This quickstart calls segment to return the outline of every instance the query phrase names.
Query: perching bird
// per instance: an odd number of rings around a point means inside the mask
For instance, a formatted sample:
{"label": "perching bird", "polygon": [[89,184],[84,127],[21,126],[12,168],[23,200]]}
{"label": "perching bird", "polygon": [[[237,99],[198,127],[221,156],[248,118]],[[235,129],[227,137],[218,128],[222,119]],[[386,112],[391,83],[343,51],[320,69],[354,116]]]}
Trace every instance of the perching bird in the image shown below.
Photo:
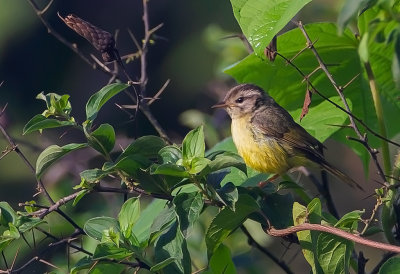
{"label": "perching bird", "polygon": [[231,89],[224,98],[224,101],[213,106],[215,108],[225,108],[232,120],[231,129],[233,140],[239,153],[247,165],[256,170],[265,173],[276,174],[275,178],[294,168],[301,166],[319,166],[336,176],[341,180],[351,185],[362,189],[357,183],[348,176],[328,163],[324,158],[322,153],[324,146],[315,138],[308,133],[305,129],[295,122],[288,112],[274,101],[275,100],[271,97],[258,86],[251,84],[241,84]]}

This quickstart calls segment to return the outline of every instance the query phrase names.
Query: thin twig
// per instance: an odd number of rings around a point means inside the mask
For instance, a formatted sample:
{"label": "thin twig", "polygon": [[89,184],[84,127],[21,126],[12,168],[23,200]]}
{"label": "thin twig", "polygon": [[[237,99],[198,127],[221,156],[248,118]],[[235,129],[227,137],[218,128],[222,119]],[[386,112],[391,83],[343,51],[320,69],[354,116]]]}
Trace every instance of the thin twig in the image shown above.
{"label": "thin twig", "polygon": [[150,30],[149,24],[149,20],[148,9],[147,4],[148,0],[144,0],[142,1],[143,5],[143,14],[142,18],[144,25],[144,37],[141,50],[140,63],[141,72],[140,81],[140,92],[143,97],[147,96],[146,95],[147,77],[147,61],[146,57],[147,57],[148,44],[150,37],[149,28]]}
{"label": "thin twig", "polygon": [[170,79],[168,79],[160,89],[147,104],[150,105],[156,100],[160,98],[159,97],[164,91],[169,84],[170,83]]}
{"label": "thin twig", "polygon": [[374,219],[376,214],[378,211],[379,207],[383,204],[382,197],[378,196],[377,199],[376,203],[372,211],[370,218],[364,221],[365,225],[363,229],[360,234],[363,235],[367,230],[369,226]]}
{"label": "thin twig", "polygon": [[4,251],[5,250],[1,251],[4,262],[7,269],[9,268],[8,265],[4,252]]}
{"label": "thin twig", "polygon": [[39,18],[43,24],[47,29],[48,33],[55,37],[56,39],[69,48],[75,53],[85,62],[94,69],[98,69],[103,72],[109,75],[113,76],[112,73],[111,73],[96,65],[96,63],[92,63],[78,48],[77,45],[69,42],[62,36],[57,32],[54,29],[43,16],[43,10],[40,10],[38,6],[34,0],[27,0],[31,5]]}
{"label": "thin twig", "polygon": [[[303,34],[307,42],[307,45],[313,53],[318,62],[320,67],[323,71],[337,92],[341,99],[343,103],[347,113],[352,113],[346,99],[343,93],[344,88],[338,85],[329,71],[326,65],[323,61],[321,57],[314,46],[314,45],[304,27],[301,21],[295,23]],[[376,157],[372,151],[372,149],[367,142],[366,136],[361,133],[357,125],[356,126],[354,115],[348,115],[350,120],[351,125],[356,134],[360,140],[364,141],[364,146],[370,154],[373,159],[378,170],[378,173],[381,177],[384,182],[386,182],[385,174],[379,162]],[[353,82],[355,78],[354,77],[344,86],[348,87],[349,83]],[[381,137],[386,140],[388,139],[383,136]]]}
{"label": "thin twig", "polygon": [[[6,131],[4,127],[0,124],[0,130],[5,138],[6,138],[8,142],[13,149],[24,162],[30,169],[33,173],[34,174],[36,174],[35,168],[33,166],[22,152],[15,143],[11,137]],[[47,191],[42,181],[35,176],[38,186],[40,192],[44,194],[48,201],[52,204],[54,204],[54,200],[52,199],[50,195]]]}
{"label": "thin twig", "polygon": [[293,273],[287,264],[283,261],[279,259],[272,253],[267,249],[262,246],[255,240],[247,229],[244,225],[240,225],[242,226],[240,227],[244,234],[247,236],[249,245],[253,246],[263,253],[268,257],[275,263],[284,271],[289,274],[291,274]]}

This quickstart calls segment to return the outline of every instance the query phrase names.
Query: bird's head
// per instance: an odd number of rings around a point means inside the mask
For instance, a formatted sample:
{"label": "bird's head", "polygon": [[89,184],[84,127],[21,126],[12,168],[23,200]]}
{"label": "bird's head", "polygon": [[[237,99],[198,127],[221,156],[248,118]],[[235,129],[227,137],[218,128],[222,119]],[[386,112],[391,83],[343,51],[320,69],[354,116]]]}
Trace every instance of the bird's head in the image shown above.
{"label": "bird's head", "polygon": [[234,87],[228,92],[223,101],[211,107],[214,108],[224,108],[228,113],[232,119],[236,119],[251,114],[267,101],[268,98],[271,98],[259,87],[255,85],[251,84],[241,84]]}

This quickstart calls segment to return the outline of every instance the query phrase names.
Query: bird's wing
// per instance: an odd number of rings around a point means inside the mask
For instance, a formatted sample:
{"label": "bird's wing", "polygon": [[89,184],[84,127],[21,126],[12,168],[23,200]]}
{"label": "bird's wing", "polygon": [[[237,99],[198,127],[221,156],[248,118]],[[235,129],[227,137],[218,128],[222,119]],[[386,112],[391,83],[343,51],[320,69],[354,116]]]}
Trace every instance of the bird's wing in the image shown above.
{"label": "bird's wing", "polygon": [[274,108],[269,107],[254,113],[252,120],[254,126],[252,130],[257,131],[256,135],[260,136],[260,132],[264,136],[286,142],[295,149],[299,149],[310,153],[313,155],[322,157],[323,144],[312,136],[303,128],[295,122],[288,112],[279,106],[272,107]]}

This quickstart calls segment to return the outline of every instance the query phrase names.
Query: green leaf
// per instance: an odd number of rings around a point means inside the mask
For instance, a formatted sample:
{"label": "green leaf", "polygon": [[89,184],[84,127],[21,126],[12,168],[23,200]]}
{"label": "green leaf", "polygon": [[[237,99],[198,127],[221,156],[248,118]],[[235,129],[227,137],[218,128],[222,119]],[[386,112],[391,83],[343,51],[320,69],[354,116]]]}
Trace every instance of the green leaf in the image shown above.
{"label": "green leaf", "polygon": [[159,271],[176,260],[176,258],[170,257],[171,258],[166,258],[165,260],[158,263],[151,267],[150,270],[151,272],[155,272]]}
{"label": "green leaf", "polygon": [[312,200],[306,192],[306,191],[303,187],[292,181],[283,181],[278,184],[277,192],[278,191],[286,189],[290,189],[294,191],[305,203],[309,203]]}
{"label": "green leaf", "polygon": [[[330,72],[338,84],[343,85],[349,82],[355,75],[360,74],[345,90],[347,101],[352,103],[351,112],[362,120],[372,129],[379,132],[374,106],[366,77],[360,63],[358,52],[359,41],[355,37],[347,28],[341,37],[337,35],[337,25],[326,23],[317,23],[304,26],[312,41],[318,40],[315,46],[323,61],[329,64],[335,63],[341,65],[329,67]],[[253,83],[262,87],[283,107],[298,121],[304,101],[304,96],[307,85],[300,74],[292,67],[287,65],[285,60],[278,57],[273,64],[264,61],[252,54],[225,71],[241,83]],[[315,94],[312,99],[309,114],[301,121],[301,125],[311,134],[322,142],[330,136],[352,148],[362,160],[366,171],[368,170],[369,157],[368,153],[362,145],[348,140],[346,136],[355,136],[352,130],[330,125],[348,125],[348,119],[342,111],[329,104],[320,105],[324,100]],[[393,51],[393,44],[377,43],[370,40],[369,49],[369,59],[379,87],[385,118],[385,123],[392,126],[387,128],[389,139],[400,132],[400,124],[395,119],[400,113],[400,101],[396,99],[399,92],[395,87],[392,75],[384,72],[392,65]],[[278,52],[290,59],[304,48],[305,38],[298,28],[285,33],[278,37]],[[314,86],[327,97],[333,99],[341,105],[336,91],[322,72],[313,73],[312,80]],[[306,51],[296,57],[295,63],[305,75],[311,74],[318,65],[311,51]],[[371,147],[380,147],[381,141],[370,133],[368,140]],[[285,89],[281,88],[284,81]],[[317,111],[313,108],[320,106]]]}
{"label": "green leaf", "polygon": [[150,242],[154,242],[160,235],[164,233],[166,229],[168,229],[176,220],[176,216],[175,209],[172,205],[171,207],[168,207],[164,208],[154,220],[153,223],[150,228]]}
{"label": "green leaf", "polygon": [[101,241],[103,233],[103,231],[107,230],[111,228],[115,231],[118,232],[120,231],[119,227],[118,222],[115,218],[107,217],[94,217],[96,218],[89,219],[85,224],[83,229],[88,236],[96,240]]}
{"label": "green leaf", "polygon": [[293,224],[291,216],[292,206],[294,201],[292,195],[290,194],[281,195],[277,193],[271,193],[273,194],[266,195],[265,199],[261,205],[262,211],[268,218],[270,222],[274,227],[279,228],[285,228]]}
{"label": "green leaf", "polygon": [[92,266],[95,262],[91,260],[92,259],[88,256],[86,256],[82,258],[71,268],[70,273],[73,274],[78,274],[80,270],[88,269],[92,267]]}
{"label": "green leaf", "polygon": [[221,153],[219,153],[214,157],[207,157],[212,160],[209,164],[211,171],[212,172],[226,168],[231,167],[235,167],[245,173],[247,172],[247,169],[245,163],[244,163],[242,158],[237,154],[229,151],[225,151]]}
{"label": "green leaf", "polygon": [[90,192],[88,189],[83,189],[81,190],[80,190],[78,195],[75,198],[73,202],[72,206],[76,206],[79,201],[87,194]]}
{"label": "green leaf", "polygon": [[104,87],[99,91],[91,96],[88,101],[86,105],[86,114],[87,120],[93,121],[97,116],[98,113],[103,105],[111,98],[125,89],[129,87],[129,85],[120,83],[114,83]]}
{"label": "green leaf", "polygon": [[64,95],[60,95],[55,93],[51,93],[45,94],[42,92],[36,96],[36,99],[44,100],[46,102],[47,110],[42,114],[46,117],[52,116],[52,115],[56,116],[69,117],[69,115],[72,109],[69,100],[68,100],[70,96],[66,94]]}
{"label": "green leaf", "polygon": [[61,120],[47,118],[41,114],[38,114],[33,117],[24,127],[23,131],[23,135],[39,130],[40,131],[44,129],[52,128],[56,128],[66,126],[71,126],[75,125],[75,123],[71,121],[59,121]]}
{"label": "green leaf", "polygon": [[230,182],[228,182],[221,188],[217,190],[217,194],[218,194],[221,201],[224,204],[230,209],[233,211],[237,210],[236,209],[236,202],[238,201],[239,195],[238,190],[234,184]]}
{"label": "green leaf", "polygon": [[139,217],[139,218],[133,228],[133,233],[137,238],[140,243],[145,243],[149,240],[150,236],[150,229],[153,223],[156,218],[164,208],[167,202],[166,200],[158,199],[154,199],[142,212]]}
{"label": "green leaf", "polygon": [[111,243],[101,243],[96,246],[96,247],[95,251],[93,255],[93,260],[106,259],[104,258],[112,259],[121,260],[129,257],[133,255],[133,252],[130,251],[125,248],[117,247]]}
{"label": "green leaf", "polygon": [[107,124],[102,124],[94,131],[90,133],[87,137],[89,145],[104,155],[108,155],[114,147],[115,143],[115,133],[114,129],[111,125]]}
{"label": "green leaf", "polygon": [[141,169],[145,169],[150,166],[151,162],[147,159],[140,155],[130,155],[120,159],[115,163],[111,163],[109,162],[105,163],[102,169],[104,171],[109,173],[115,171],[123,171],[129,175],[132,176],[136,177],[137,173]]}
{"label": "green leaf", "polygon": [[[343,216],[335,225],[335,227],[342,228],[357,229],[357,223],[362,220],[361,216],[365,213],[365,210],[355,210],[350,212],[349,212],[344,215]],[[355,224],[355,228],[354,226]]]}
{"label": "green leaf", "polygon": [[175,260],[167,265],[163,268],[166,273],[182,273],[187,274],[191,273],[191,262],[190,255],[187,248],[187,244],[185,239],[182,233],[179,228],[179,224],[176,220],[170,227],[167,232],[162,235],[157,242],[155,248],[157,251],[155,254],[155,258],[156,264],[163,262],[170,258],[174,258]]}
{"label": "green leaf", "polygon": [[87,273],[90,274],[106,274],[110,273],[117,274],[123,273],[124,269],[126,269],[126,266],[122,264],[117,263],[99,262],[101,263],[97,263],[91,267],[89,272]]}
{"label": "green leaf", "polygon": [[[297,232],[297,234],[302,250],[304,256],[306,260],[310,265],[312,269],[313,273],[322,273],[321,267],[320,267],[316,253],[316,249],[317,241],[319,233],[314,231],[307,231],[303,231]],[[307,220],[311,223],[320,223],[320,215],[317,214],[321,214],[321,205],[319,199],[315,198],[314,200],[310,202],[307,208],[296,202],[293,203],[293,221],[294,225],[304,224]]]}
{"label": "green leaf", "polygon": [[180,229],[186,239],[188,235],[188,231],[193,225],[197,220],[203,208],[204,202],[202,198],[202,194],[199,192],[192,192],[190,193],[181,193],[176,196],[173,201],[175,208],[176,213],[179,218]]}
{"label": "green leaf", "polygon": [[231,152],[237,154],[237,150],[233,142],[232,137],[228,137],[218,143],[213,147],[209,150],[207,151],[207,155],[210,155],[219,151],[226,151]]}
{"label": "green leaf", "polygon": [[[221,182],[221,185],[224,185],[226,183],[231,182],[235,185],[241,185],[249,178],[259,173],[247,167],[246,171],[239,163],[234,165],[237,167],[227,167],[227,170],[230,171]],[[227,156],[233,155],[232,153],[237,154],[237,150],[233,142],[232,137],[229,137],[218,143],[212,148],[207,152],[207,157],[212,159],[218,155],[219,155],[221,151],[225,151],[224,154],[226,153]],[[221,167],[217,161],[215,166],[211,165],[212,168],[217,168]],[[265,179],[268,177],[265,175]]]}
{"label": "green leaf", "polygon": [[236,211],[233,211],[228,208],[222,209],[216,216],[211,223],[207,231],[206,236],[206,242],[208,257],[210,258],[224,240],[236,229],[243,223],[250,214],[258,210],[259,210],[258,204],[256,202],[252,197],[246,194],[244,194],[239,196],[238,202],[236,204]]}
{"label": "green leaf", "polygon": [[151,193],[170,194],[170,188],[183,180],[183,178],[163,175],[152,174],[151,172],[156,169],[157,165],[155,165],[146,170],[139,169],[135,177],[141,188],[147,192]]}
{"label": "green leaf", "polygon": [[125,238],[129,238],[130,237],[132,233],[132,229],[139,218],[140,214],[140,202],[139,198],[134,197],[136,198],[131,198],[126,201],[123,205],[118,215],[118,219],[120,226],[120,228]]}
{"label": "green leaf", "polygon": [[[207,168],[210,162],[211,162],[209,159],[201,157],[194,157],[191,162],[190,165],[190,169],[187,171],[191,174],[197,174],[201,172],[206,168]],[[204,173],[205,172],[201,173],[204,174]]]}
{"label": "green leaf", "polygon": [[262,56],[265,48],[268,46],[274,36],[290,22],[293,18],[310,0],[266,0],[262,1],[258,0],[231,0],[234,15],[247,39],[258,56]]}
{"label": "green leaf", "polygon": [[16,227],[18,227],[18,231],[21,233],[24,233],[36,227],[41,224],[47,222],[39,218],[34,217],[20,216],[19,215],[17,222]]}
{"label": "green leaf", "polygon": [[399,269],[400,269],[400,258],[396,257],[395,257],[388,259],[381,267],[379,270],[379,274],[397,274]]}
{"label": "green leaf", "polygon": [[221,244],[216,250],[210,259],[209,266],[210,270],[214,273],[227,273],[234,274],[236,273],[236,269],[234,264],[232,260],[232,256],[230,251],[229,248],[222,244]]}
{"label": "green leaf", "polygon": [[110,229],[103,230],[102,234],[101,243],[109,243],[113,245],[114,246],[118,247],[120,246],[120,242],[123,242],[121,238],[121,235],[119,231],[115,231],[113,227],[108,228]]}
{"label": "green leaf", "polygon": [[189,178],[190,176],[190,174],[186,171],[184,167],[173,164],[161,164],[163,165],[159,165],[153,172],[153,174],[168,175],[178,177]]}
{"label": "green leaf", "polygon": [[9,223],[9,229],[4,231],[2,236],[7,238],[18,239],[20,238],[20,234],[16,226],[15,226],[11,223]]}
{"label": "green leaf", "polygon": [[321,233],[318,238],[317,243],[317,247],[316,252],[319,264],[321,266],[323,273],[350,273],[349,268],[351,253],[355,245],[350,241],[334,235],[325,233]]}
{"label": "green leaf", "polygon": [[205,146],[204,135],[203,126],[201,126],[197,128],[193,130],[192,130],[187,134],[182,143],[182,147],[183,161],[184,165],[190,165],[191,162],[193,158],[198,157],[204,158],[205,154]]}
{"label": "green leaf", "polygon": [[339,31],[339,35],[343,33],[343,31],[350,22],[352,20],[357,17],[359,12],[366,4],[366,2],[371,2],[368,0],[346,0],[339,14],[337,22],[338,27]]}
{"label": "green leaf", "polygon": [[381,227],[377,226],[369,226],[365,232],[364,231],[363,236],[368,237],[374,235],[378,233],[383,232],[383,229]]}
{"label": "green leaf", "polygon": [[79,149],[86,147],[87,145],[86,143],[80,144],[72,143],[61,147],[57,145],[52,145],[45,149],[39,156],[36,162],[36,178],[40,178],[46,170],[49,167],[55,162],[70,152]]}
{"label": "green leaf", "polygon": [[13,238],[0,236],[0,251],[2,251],[14,240]]}
{"label": "green leaf", "polygon": [[368,62],[369,56],[368,48],[369,34],[367,31],[362,37],[361,40],[360,45],[359,43],[358,53],[360,57],[361,61],[365,63]]}
{"label": "green leaf", "polygon": [[15,224],[17,220],[18,216],[17,214],[8,203],[3,201],[4,202],[0,202],[0,225],[4,226],[8,226],[9,223]]}
{"label": "green leaf", "polygon": [[[241,83],[254,83],[260,86],[295,118],[294,119],[312,135],[322,142],[339,130],[340,127],[331,125],[342,125],[348,123],[346,114],[318,96],[313,96],[309,112],[300,123],[299,119],[303,106],[305,91],[307,87],[299,73],[292,67],[287,65],[284,59],[277,58],[273,64],[264,61],[254,55],[250,55],[240,62],[224,71]],[[343,36],[338,36],[336,26],[332,24],[316,24],[306,25],[305,28],[312,39],[319,38],[317,50],[326,63],[340,63],[340,66],[329,68],[338,83],[347,83],[356,72],[361,70],[357,52],[358,42],[350,31],[346,31]],[[304,47],[305,39],[300,30],[294,29],[278,37],[278,51],[287,58],[291,58]],[[324,74],[313,75],[313,83],[318,90],[323,90],[323,94],[342,106],[342,102]],[[360,81],[356,81],[346,89],[346,96],[352,104],[351,109],[357,113],[364,112],[360,98]],[[311,73],[318,64],[310,51],[306,51],[296,58],[296,63],[305,74]],[[285,93],[282,90],[281,82],[285,82]],[[354,102],[361,104],[356,109]],[[344,136],[342,142],[349,143]]]}
{"label": "green leaf", "polygon": [[398,89],[400,89],[400,27],[399,29],[396,33],[396,37],[394,43],[394,51],[392,65],[392,70],[393,80],[395,81],[397,90]]}
{"label": "green leaf", "polygon": [[80,177],[86,181],[87,182],[91,183],[95,183],[100,180],[104,177],[111,173],[110,172],[95,168],[96,169],[93,169],[85,170],[80,173]]}
{"label": "green leaf", "polygon": [[140,155],[146,158],[155,158],[157,157],[159,152],[166,144],[164,140],[159,137],[155,136],[143,136],[133,141],[123,152],[119,157],[119,159],[130,155]]}
{"label": "green leaf", "polygon": [[159,152],[159,156],[160,155],[162,159],[162,163],[165,164],[169,163],[170,164],[176,164],[178,160],[182,159],[182,152],[177,146],[173,145],[169,146],[166,146],[162,148]]}
{"label": "green leaf", "polygon": [[4,234],[0,236],[0,251],[2,251],[12,242],[20,238],[20,233],[19,233],[17,228],[11,223],[9,225],[9,229],[4,231],[3,233]]}

